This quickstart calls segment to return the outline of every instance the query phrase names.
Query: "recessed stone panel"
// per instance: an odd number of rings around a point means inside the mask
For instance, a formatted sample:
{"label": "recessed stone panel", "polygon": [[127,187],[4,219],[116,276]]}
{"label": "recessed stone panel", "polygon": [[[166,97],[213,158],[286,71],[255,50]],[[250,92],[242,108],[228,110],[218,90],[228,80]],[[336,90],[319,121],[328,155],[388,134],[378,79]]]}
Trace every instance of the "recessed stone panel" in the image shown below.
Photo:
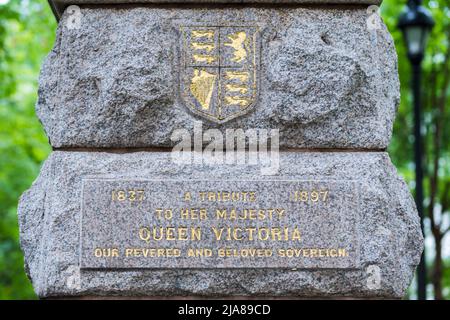
{"label": "recessed stone panel", "polygon": [[132,180],[89,178],[83,181],[82,206],[81,257],[81,269],[121,269],[232,268],[346,269],[359,267],[359,250],[358,221],[360,217],[358,191],[355,181],[247,180]]}

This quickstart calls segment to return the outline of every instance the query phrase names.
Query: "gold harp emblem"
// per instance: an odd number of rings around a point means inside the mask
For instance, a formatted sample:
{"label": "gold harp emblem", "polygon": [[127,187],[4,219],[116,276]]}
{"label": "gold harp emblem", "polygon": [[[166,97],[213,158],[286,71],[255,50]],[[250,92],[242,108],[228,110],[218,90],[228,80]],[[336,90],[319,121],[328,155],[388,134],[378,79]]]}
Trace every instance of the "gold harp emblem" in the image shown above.
{"label": "gold harp emblem", "polygon": [[203,110],[209,110],[210,106],[217,75],[209,73],[206,71],[198,69],[194,69],[194,74],[191,80],[190,90],[192,94],[199,103]]}

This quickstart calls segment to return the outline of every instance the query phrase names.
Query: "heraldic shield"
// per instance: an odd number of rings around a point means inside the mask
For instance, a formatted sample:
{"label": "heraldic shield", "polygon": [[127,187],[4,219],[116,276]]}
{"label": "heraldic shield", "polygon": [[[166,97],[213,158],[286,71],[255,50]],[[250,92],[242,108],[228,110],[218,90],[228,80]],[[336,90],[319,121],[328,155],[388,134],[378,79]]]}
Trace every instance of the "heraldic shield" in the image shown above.
{"label": "heraldic shield", "polygon": [[196,114],[218,123],[223,123],[249,112],[255,106],[258,95],[258,73],[259,49],[258,45],[259,27],[255,26],[182,26],[181,31],[182,39],[181,66],[182,70],[180,82],[181,96],[188,108]]}

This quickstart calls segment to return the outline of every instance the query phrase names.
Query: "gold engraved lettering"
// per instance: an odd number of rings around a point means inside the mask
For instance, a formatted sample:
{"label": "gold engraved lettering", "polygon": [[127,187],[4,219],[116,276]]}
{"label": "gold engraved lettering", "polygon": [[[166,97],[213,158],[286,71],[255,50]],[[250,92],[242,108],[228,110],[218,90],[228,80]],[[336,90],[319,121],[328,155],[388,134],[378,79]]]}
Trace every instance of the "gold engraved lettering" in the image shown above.
{"label": "gold engraved lettering", "polygon": [[279,249],[277,254],[281,257],[293,258],[293,257],[316,258],[325,258],[323,257],[339,258],[348,257],[349,253],[346,249],[340,248],[336,249],[332,248],[290,248],[286,249]]}
{"label": "gold engraved lettering", "polygon": [[173,210],[169,209],[164,209],[156,208],[155,211],[156,214],[159,220],[160,219],[172,220],[173,216]]}
{"label": "gold engraved lettering", "polygon": [[217,191],[219,192],[211,191],[203,191],[199,192],[200,201],[221,202],[256,202],[256,192],[252,191],[231,192],[227,191]]}
{"label": "gold engraved lettering", "polygon": [[199,103],[203,110],[209,110],[210,106],[217,75],[211,74],[204,70],[195,69],[194,74],[191,80],[190,90],[193,95]]}
{"label": "gold engraved lettering", "polygon": [[234,55],[232,59],[231,60],[238,63],[244,61],[247,57],[247,52],[244,45],[247,39],[247,35],[245,32],[241,31],[236,33],[235,33],[228,36],[228,38],[231,42],[226,43],[223,45],[230,47],[234,49],[233,55]]}
{"label": "gold engraved lettering", "polygon": [[208,248],[203,248],[197,249],[190,248],[189,250],[188,248],[187,255],[189,257],[210,257],[213,255],[213,251],[212,250]]}
{"label": "gold engraved lettering", "polygon": [[328,190],[313,190],[309,191],[305,190],[295,190],[291,196],[292,201],[297,202],[310,202],[314,203],[321,202],[326,202],[328,199]]}
{"label": "gold engraved lettering", "polygon": [[285,209],[278,208],[276,209],[243,209],[239,211],[235,208],[231,209],[216,209],[216,219],[228,220],[232,221],[241,220],[269,220],[280,219],[284,218],[285,214]]}
{"label": "gold engraved lettering", "polygon": [[222,258],[225,257],[270,257],[273,255],[273,251],[270,249],[245,248],[241,249],[225,248],[219,248],[217,252],[218,256]]}
{"label": "gold engraved lettering", "polygon": [[206,220],[207,218],[207,211],[205,208],[199,209],[193,208],[189,208],[191,209],[181,209],[181,210],[180,214],[182,219],[199,220]]}
{"label": "gold engraved lettering", "polygon": [[112,190],[111,195],[112,202],[113,201],[123,202],[128,201],[128,202],[143,201],[145,198],[145,190],[131,189],[129,190]]}
{"label": "gold engraved lettering", "polygon": [[143,258],[152,257],[180,257],[181,255],[181,250],[177,248],[163,248],[165,249],[159,248],[126,248],[125,251],[125,256],[128,257],[145,257]]}
{"label": "gold engraved lettering", "polygon": [[94,251],[94,256],[97,258],[112,258],[119,257],[119,250],[116,248],[96,248]]}
{"label": "gold engraved lettering", "polygon": [[141,227],[139,230],[139,239],[148,243],[151,241],[163,241],[161,240],[170,241],[174,241],[178,240],[187,241],[187,240],[194,241],[200,241],[202,236],[201,228],[197,227],[185,228],[187,227]]}
{"label": "gold engraved lettering", "polygon": [[220,228],[216,227],[211,227],[216,241],[240,241],[244,240],[253,241],[301,241],[301,235],[300,231],[297,226],[293,228],[287,227],[276,228],[264,227],[257,228],[249,227],[242,228],[236,227],[224,227]]}

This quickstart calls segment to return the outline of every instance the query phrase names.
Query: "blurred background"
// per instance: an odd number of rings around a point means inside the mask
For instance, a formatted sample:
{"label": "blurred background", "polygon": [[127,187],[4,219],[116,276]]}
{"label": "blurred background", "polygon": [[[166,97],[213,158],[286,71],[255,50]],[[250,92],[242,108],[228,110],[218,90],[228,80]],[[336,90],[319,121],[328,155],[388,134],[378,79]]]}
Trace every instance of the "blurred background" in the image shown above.
{"label": "blurred background", "polygon": [[[34,107],[37,97],[37,82],[40,66],[53,45],[57,23],[46,0],[0,0],[0,299],[37,299],[24,271],[22,253],[19,246],[17,215],[17,203],[21,193],[27,189],[37,176],[41,165],[51,150],[43,130],[35,114]],[[421,99],[424,170],[424,224],[426,239],[426,290],[428,299],[450,299],[450,116],[450,0],[426,0],[422,3],[431,11],[435,24],[429,39],[423,64],[423,82]],[[401,32],[397,27],[398,18],[407,1],[384,0],[380,12],[394,38],[398,53],[402,99],[389,152],[400,173],[407,181],[414,194],[415,188],[413,95],[410,84],[412,74]],[[417,286],[414,280],[407,298],[417,299]]]}

